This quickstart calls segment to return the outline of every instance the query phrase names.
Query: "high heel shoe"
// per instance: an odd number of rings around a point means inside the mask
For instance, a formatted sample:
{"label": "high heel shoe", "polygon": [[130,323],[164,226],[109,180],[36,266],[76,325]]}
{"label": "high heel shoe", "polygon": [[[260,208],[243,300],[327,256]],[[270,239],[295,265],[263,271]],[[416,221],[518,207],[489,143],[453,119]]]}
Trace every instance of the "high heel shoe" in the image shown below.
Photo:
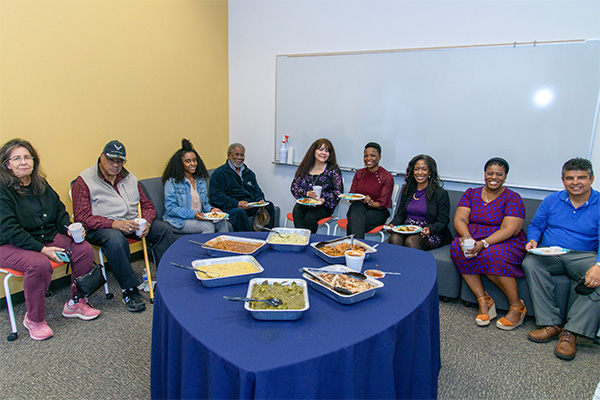
{"label": "high heel shoe", "polygon": [[522,299],[521,302],[521,306],[510,306],[510,311],[514,310],[520,313],[520,319],[514,324],[505,317],[503,317],[496,322],[497,328],[508,331],[516,328],[522,324],[526,315],[527,310]]}
{"label": "high heel shoe", "polygon": [[[477,298],[479,305],[479,313],[477,316],[475,321],[478,326],[485,326],[489,325],[492,319],[496,318],[497,314],[494,300],[489,296],[486,291],[484,296]],[[487,314],[481,312],[482,304],[487,304],[488,308]]]}

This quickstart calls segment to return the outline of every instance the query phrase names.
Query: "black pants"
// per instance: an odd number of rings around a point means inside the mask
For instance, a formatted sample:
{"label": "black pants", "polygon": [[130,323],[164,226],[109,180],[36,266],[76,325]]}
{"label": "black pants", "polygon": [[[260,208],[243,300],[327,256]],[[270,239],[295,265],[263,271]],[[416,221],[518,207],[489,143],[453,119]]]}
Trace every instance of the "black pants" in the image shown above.
{"label": "black pants", "polygon": [[332,210],[324,206],[320,206],[314,207],[301,205],[296,203],[293,209],[293,217],[294,227],[297,228],[309,229],[313,234],[317,232],[318,228],[318,220],[331,216],[333,212]]}
{"label": "black pants", "polygon": [[[238,232],[241,231],[253,231],[252,221],[249,217],[254,217],[259,209],[257,206],[248,210],[244,210],[238,207],[230,209],[220,209],[224,212],[229,213],[229,222],[232,224],[234,231]],[[273,202],[270,202],[265,208],[270,217],[269,225],[268,223],[267,228],[273,228],[276,221],[274,219],[275,212],[275,208]]]}
{"label": "black pants", "polygon": [[347,234],[354,234],[356,238],[364,238],[366,232],[371,230],[376,227],[384,224],[389,217],[390,213],[387,208],[372,208],[359,201],[355,201],[350,206],[347,215],[348,222],[347,229]]}

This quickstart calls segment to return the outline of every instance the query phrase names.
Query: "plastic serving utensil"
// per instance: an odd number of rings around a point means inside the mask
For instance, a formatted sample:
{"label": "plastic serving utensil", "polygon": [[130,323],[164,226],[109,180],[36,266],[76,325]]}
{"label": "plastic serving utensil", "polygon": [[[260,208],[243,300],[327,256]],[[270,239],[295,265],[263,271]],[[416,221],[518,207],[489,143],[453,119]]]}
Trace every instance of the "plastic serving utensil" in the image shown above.
{"label": "plastic serving utensil", "polygon": [[262,299],[256,299],[244,297],[235,297],[223,296],[223,298],[231,301],[250,302],[254,301],[259,302],[264,302],[272,306],[277,307],[282,304],[281,300],[276,298]]}
{"label": "plastic serving utensil", "polygon": [[364,280],[368,278],[365,274],[359,272],[351,271],[340,271],[321,269],[315,269],[306,267],[301,269],[300,270],[300,271],[311,270],[309,271],[316,272],[324,273],[337,274],[351,276],[361,280]]}
{"label": "plastic serving utensil", "polygon": [[188,240],[189,242],[200,246],[204,248],[219,250],[223,250],[205,243],[195,241],[191,240]]}
{"label": "plastic serving utensil", "polygon": [[256,225],[258,228],[266,231],[273,232],[285,238],[288,238],[289,236],[289,234],[282,233],[274,229],[271,229],[260,225]]}
{"label": "plastic serving utensil", "polygon": [[321,278],[316,274],[314,274],[305,268],[303,268],[302,271],[320,282],[326,286],[339,293],[345,295],[352,295],[353,293],[347,289],[335,286],[326,281]]}
{"label": "plastic serving utensil", "polygon": [[205,274],[209,279],[217,278],[221,276],[220,275],[216,275],[216,276],[212,273],[207,272],[203,270],[196,268],[192,266],[188,266],[179,264],[173,262],[169,262],[176,267],[181,269],[185,269],[189,270],[198,271]]}

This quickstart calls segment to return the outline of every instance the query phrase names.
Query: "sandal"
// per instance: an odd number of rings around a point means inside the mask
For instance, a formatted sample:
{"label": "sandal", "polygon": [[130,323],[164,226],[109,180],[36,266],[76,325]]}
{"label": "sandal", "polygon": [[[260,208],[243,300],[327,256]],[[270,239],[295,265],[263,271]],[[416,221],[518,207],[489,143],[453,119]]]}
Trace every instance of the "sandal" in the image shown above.
{"label": "sandal", "polygon": [[497,321],[497,328],[508,331],[516,328],[522,324],[526,315],[527,310],[522,299],[521,302],[521,306],[516,307],[511,305],[509,312],[513,310],[520,313],[520,319],[515,323],[513,323],[504,317]]}
{"label": "sandal", "polygon": [[[494,300],[485,292],[484,296],[477,298],[479,305],[479,313],[477,316],[475,321],[478,326],[485,326],[489,325],[492,319],[496,318],[497,314]],[[488,308],[488,313],[486,314],[481,312],[482,304],[487,304]]]}

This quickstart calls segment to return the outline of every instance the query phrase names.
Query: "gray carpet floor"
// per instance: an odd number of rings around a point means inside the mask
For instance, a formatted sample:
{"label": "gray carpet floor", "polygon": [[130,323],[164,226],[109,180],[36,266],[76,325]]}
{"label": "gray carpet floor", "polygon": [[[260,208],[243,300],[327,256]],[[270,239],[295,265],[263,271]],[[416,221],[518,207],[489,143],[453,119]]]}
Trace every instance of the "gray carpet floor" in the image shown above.
{"label": "gray carpet floor", "polygon": [[[61,314],[62,306],[68,297],[68,287],[58,288],[47,300],[47,320],[54,332],[54,338],[41,342],[32,341],[21,323],[25,312],[24,303],[16,304],[15,309],[19,333],[18,341],[8,342],[5,338],[10,329],[7,310],[0,310],[0,399],[150,399],[150,358],[152,305],[147,301],[147,311],[137,314],[127,313],[114,278],[109,274],[109,282],[115,298],[108,301],[100,291],[91,296],[91,300],[102,313],[96,321],[63,318]],[[578,355],[572,362],[561,361],[552,354],[556,341],[545,344],[537,344],[526,340],[527,332],[535,327],[533,318],[528,318],[523,326],[511,332],[504,332],[494,327],[482,328],[475,326],[476,308],[465,307],[459,300],[446,303],[440,302],[442,368],[439,377],[438,399],[580,399],[591,400],[600,379],[600,346],[585,338],[578,338]],[[133,266],[140,275],[144,262],[136,261]]]}

